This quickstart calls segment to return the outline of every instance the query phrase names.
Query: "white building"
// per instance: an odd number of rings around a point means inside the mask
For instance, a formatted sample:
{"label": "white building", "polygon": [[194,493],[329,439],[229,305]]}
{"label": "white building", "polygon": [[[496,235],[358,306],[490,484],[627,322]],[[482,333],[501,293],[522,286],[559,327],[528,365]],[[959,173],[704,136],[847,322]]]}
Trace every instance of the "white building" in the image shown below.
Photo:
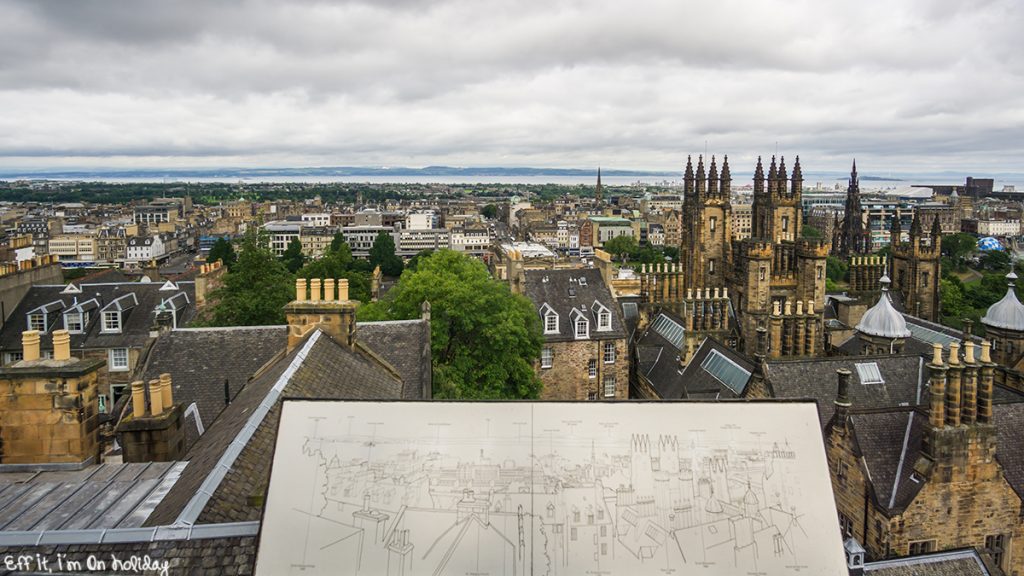
{"label": "white building", "polygon": [[[342,228],[342,233],[345,241],[349,246],[353,255],[357,257],[368,257],[373,244],[379,233],[384,232],[396,237],[396,232],[395,228],[386,226],[366,225],[357,225]],[[398,246],[398,242],[396,240],[396,250]]]}
{"label": "white building", "polygon": [[292,221],[278,220],[265,223],[263,227],[269,236],[270,248],[276,255],[281,256],[293,240],[300,239],[302,225],[302,221]]}
{"label": "white building", "polygon": [[449,248],[450,244],[450,232],[446,229],[415,229],[411,230],[400,230],[396,244],[396,252],[399,256],[410,257],[424,250],[436,250]]}
{"label": "white building", "polygon": [[452,230],[450,236],[450,249],[462,252],[475,256],[483,256],[490,246],[492,238],[489,231],[485,226],[480,228],[465,228]]}
{"label": "white building", "polygon": [[60,261],[74,261],[91,262],[96,260],[96,238],[90,235],[74,234],[61,234],[53,236],[49,239],[47,245],[48,253],[52,255],[56,255]]}
{"label": "white building", "polygon": [[1020,220],[978,220],[978,234],[984,236],[1007,237],[1019,236],[1021,233],[1021,224]]}
{"label": "white building", "polygon": [[406,217],[406,229],[411,230],[428,230],[438,228],[438,215],[432,211],[425,210],[408,213]]}
{"label": "white building", "polygon": [[139,262],[157,259],[163,256],[166,252],[166,247],[162,238],[158,235],[151,236],[136,236],[128,239],[126,250],[126,259],[129,261]]}
{"label": "white building", "polygon": [[308,214],[302,214],[301,219],[302,225],[308,227],[329,227],[331,222],[331,213],[310,213]]}

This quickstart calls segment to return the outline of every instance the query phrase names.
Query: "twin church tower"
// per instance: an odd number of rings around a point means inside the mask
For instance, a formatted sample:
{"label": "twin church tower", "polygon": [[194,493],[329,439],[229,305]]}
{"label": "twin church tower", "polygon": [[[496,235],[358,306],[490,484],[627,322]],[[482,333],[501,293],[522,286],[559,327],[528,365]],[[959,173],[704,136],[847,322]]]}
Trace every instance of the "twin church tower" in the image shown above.
{"label": "twin church tower", "polygon": [[[816,356],[824,353],[824,318],[826,262],[833,245],[828,239],[803,237],[803,174],[798,156],[789,173],[784,158],[772,157],[767,173],[760,157],[754,171],[750,238],[733,239],[732,177],[727,156],[719,167],[714,156],[706,167],[702,156],[695,163],[688,157],[684,177],[679,265],[650,265],[641,268],[641,294],[645,302],[673,308],[684,321],[687,328],[685,355],[689,356],[704,337],[710,335],[729,343],[747,354],[774,357]],[[931,244],[924,246],[913,240],[905,251],[897,241],[894,257],[905,256],[907,263],[930,254]],[[847,193],[856,195],[855,206],[844,219],[863,223],[855,170]],[[932,299],[927,306],[906,309],[911,313],[922,311],[929,320]],[[928,299],[916,293],[904,303],[912,304],[911,299]],[[858,245],[863,255],[869,246],[866,242]]]}

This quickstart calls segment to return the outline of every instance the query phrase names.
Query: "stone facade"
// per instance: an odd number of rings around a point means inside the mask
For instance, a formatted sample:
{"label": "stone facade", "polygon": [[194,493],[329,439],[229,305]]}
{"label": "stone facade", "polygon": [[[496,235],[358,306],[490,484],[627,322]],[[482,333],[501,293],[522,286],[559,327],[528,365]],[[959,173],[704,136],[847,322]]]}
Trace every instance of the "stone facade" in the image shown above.
{"label": "stone facade", "polygon": [[[544,369],[539,361],[536,365],[538,374],[543,385],[540,398],[547,400],[627,399],[629,395],[629,364],[628,347],[625,339],[613,340],[584,340],[564,342],[545,342],[544,347],[552,351],[552,366]],[[604,362],[604,346],[606,342],[613,342],[615,349],[615,360],[611,363]],[[608,376],[614,378],[614,395],[606,397],[604,385]],[[596,371],[594,377],[589,376],[589,367],[592,360],[595,364]]]}
{"label": "stone facade", "polygon": [[927,237],[923,235],[920,219],[915,212],[907,243],[901,240],[902,236],[898,219],[894,219],[891,232],[892,262],[891,278],[893,282],[893,289],[902,295],[905,311],[909,314],[933,322],[938,322],[941,307],[939,286],[940,280],[941,233],[939,220],[934,220],[931,232]]}

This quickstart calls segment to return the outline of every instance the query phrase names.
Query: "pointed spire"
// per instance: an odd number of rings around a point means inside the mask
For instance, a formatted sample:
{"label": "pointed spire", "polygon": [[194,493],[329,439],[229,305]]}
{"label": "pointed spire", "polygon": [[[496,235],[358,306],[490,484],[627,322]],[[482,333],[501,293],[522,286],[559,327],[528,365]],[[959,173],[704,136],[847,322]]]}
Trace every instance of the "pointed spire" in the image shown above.
{"label": "pointed spire", "polygon": [[911,238],[921,238],[922,230],[919,213],[918,211],[915,211],[910,230],[910,234]]}
{"label": "pointed spire", "polygon": [[802,180],[802,172],[801,168],[799,155],[797,155],[796,158],[793,170],[792,177],[795,180]]}
{"label": "pointed spire", "polygon": [[688,179],[692,179],[694,175],[693,173],[693,169],[691,156],[688,155],[686,167],[685,172],[685,177]]}
{"label": "pointed spire", "polygon": [[697,170],[697,179],[705,179],[705,172],[703,160],[703,156],[699,155],[698,159]]}
{"label": "pointed spire", "polygon": [[764,173],[761,156],[759,156],[758,159],[755,171],[755,180],[762,180],[764,177]]}
{"label": "pointed spire", "polygon": [[859,179],[856,166],[856,160],[854,159],[849,181],[850,186],[855,186],[859,185]]}
{"label": "pointed spire", "polygon": [[777,169],[776,158],[773,154],[768,176],[768,180],[772,180],[776,179],[777,175]]}
{"label": "pointed spire", "polygon": [[728,162],[728,157],[726,154],[723,159],[722,169],[721,172],[720,177],[722,181],[731,180],[731,175]]}
{"label": "pointed spire", "polygon": [[788,178],[786,169],[785,165],[784,156],[780,156],[780,161],[779,166],[778,173],[777,177],[781,180],[785,180]]}
{"label": "pointed spire", "polygon": [[931,238],[933,242],[941,236],[941,225],[940,220],[937,214],[936,214],[933,220],[931,230]]}
{"label": "pointed spire", "polygon": [[713,154],[710,162],[708,176],[712,179],[718,179],[718,172],[716,164],[716,160]]}

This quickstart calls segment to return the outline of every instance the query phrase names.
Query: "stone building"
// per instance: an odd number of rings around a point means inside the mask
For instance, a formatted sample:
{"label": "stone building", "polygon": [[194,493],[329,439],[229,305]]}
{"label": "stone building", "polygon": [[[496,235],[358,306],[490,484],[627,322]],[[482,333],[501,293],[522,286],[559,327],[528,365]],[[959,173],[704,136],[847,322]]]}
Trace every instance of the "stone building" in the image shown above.
{"label": "stone building", "polygon": [[1019,574],[1024,567],[1024,527],[1020,515],[1024,473],[1019,430],[1024,415],[1024,403],[994,404],[998,391],[994,385],[994,365],[989,357],[988,343],[982,343],[980,357],[976,357],[973,342],[966,343],[963,357],[955,343],[945,361],[939,343],[927,368],[928,386],[921,392],[923,405],[896,406],[879,410],[860,409],[851,396],[851,371],[839,369],[839,383],[832,416],[826,428],[826,448],[843,533],[863,544],[869,560],[972,547],[982,551],[1007,574]]}
{"label": "stone building", "polygon": [[1024,305],[1018,300],[1015,289],[1016,274],[1011,271],[1007,276],[1008,288],[1004,297],[989,308],[981,321],[985,328],[987,336],[992,341],[992,358],[998,364],[996,378],[998,382],[1019,390],[1024,390],[1024,337]]}
{"label": "stone building", "polygon": [[732,235],[731,192],[731,176],[727,155],[723,160],[721,175],[716,166],[716,161],[713,156],[706,175],[703,158],[699,156],[695,174],[690,158],[688,158],[684,180],[684,195],[682,215],[683,238],[680,248],[680,261],[682,265],[683,289],[725,288],[728,266],[732,259],[731,248]]}
{"label": "stone building", "polygon": [[832,254],[844,258],[856,255],[862,255],[870,253],[871,244],[870,233],[864,224],[856,162],[854,161],[849,180],[844,215],[840,225],[833,230]]}
{"label": "stone building", "polygon": [[543,385],[541,399],[577,400],[626,399],[629,393],[629,354],[625,326],[621,312],[599,270],[595,269],[573,270],[528,270],[524,272],[523,292],[533,303],[541,319],[544,342],[541,358],[537,365],[537,373]]}
{"label": "stone building", "polygon": [[900,295],[904,311],[914,316],[938,323],[941,308],[940,301],[941,227],[939,219],[934,219],[931,231],[926,237],[923,233],[920,218],[915,214],[909,233],[909,240],[903,243],[899,219],[893,219],[893,225],[891,229],[892,289]]}

